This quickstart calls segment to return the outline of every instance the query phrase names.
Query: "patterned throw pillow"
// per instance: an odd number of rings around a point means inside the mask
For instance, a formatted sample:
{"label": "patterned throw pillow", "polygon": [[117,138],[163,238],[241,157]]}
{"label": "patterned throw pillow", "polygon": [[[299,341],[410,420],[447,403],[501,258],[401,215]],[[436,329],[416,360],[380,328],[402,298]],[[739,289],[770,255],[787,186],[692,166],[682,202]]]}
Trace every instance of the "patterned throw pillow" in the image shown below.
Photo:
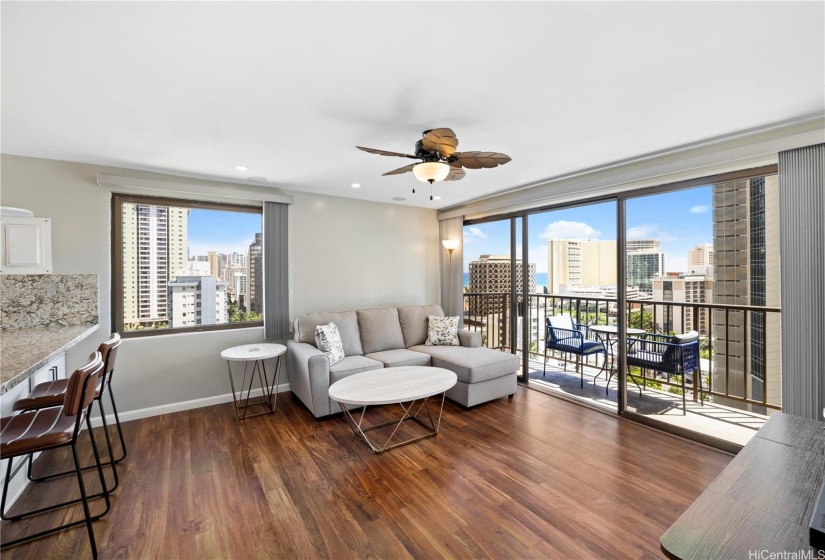
{"label": "patterned throw pillow", "polygon": [[450,317],[428,316],[428,337],[424,345],[444,345],[459,346],[458,329],[459,316]]}
{"label": "patterned throw pillow", "polygon": [[315,335],[316,347],[327,355],[331,366],[341,361],[345,356],[341,338],[337,326],[332,322],[326,325],[318,325],[315,330]]}

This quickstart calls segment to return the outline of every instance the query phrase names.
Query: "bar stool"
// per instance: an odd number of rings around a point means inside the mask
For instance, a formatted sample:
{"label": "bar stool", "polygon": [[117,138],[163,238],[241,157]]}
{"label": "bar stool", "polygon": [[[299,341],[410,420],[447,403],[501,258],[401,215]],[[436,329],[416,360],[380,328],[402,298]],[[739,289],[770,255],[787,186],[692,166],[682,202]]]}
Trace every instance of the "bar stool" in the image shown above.
{"label": "bar stool", "polygon": [[[112,467],[114,479],[114,485],[110,492],[117,488],[119,481],[115,464],[121,462],[125,457],[127,452],[113,394],[110,386],[116,360],[118,348],[122,342],[119,333],[114,333],[110,339],[100,344],[98,351],[102,356],[104,367],[96,386],[95,400],[97,401],[104,430],[109,458],[104,464]],[[62,405],[68,383],[68,379],[59,379],[38,384],[29,395],[16,401],[13,406],[13,411],[27,411]],[[109,394],[113,409],[122,452],[120,457],[115,459],[102,399],[107,390]],[[34,478],[32,472],[32,458],[29,456],[27,474],[30,481],[40,482],[61,476],[65,476],[73,473],[73,471],[67,471]],[[83,466],[83,470],[94,469],[95,465]]]}
{"label": "bar stool", "polygon": [[[8,460],[0,505],[0,509],[3,519],[15,521],[82,501],[84,518],[24,537],[3,543],[1,549],[33,540],[75,526],[86,525],[94,558],[98,557],[92,522],[98,520],[110,510],[109,493],[106,488],[102,466],[96,443],[91,431],[89,416],[95,397],[95,387],[103,366],[101,354],[95,351],[90,362],[73,373],[69,378],[62,406],[39,409],[0,419],[0,458]],[[14,458],[71,445],[77,480],[82,497],[12,516],[6,516],[5,512],[9,481],[12,474],[12,465]],[[88,496],[76,447],[79,433],[84,420],[89,432],[98,473],[103,490],[100,494]],[[107,508],[101,513],[92,517],[88,499],[103,496]]]}

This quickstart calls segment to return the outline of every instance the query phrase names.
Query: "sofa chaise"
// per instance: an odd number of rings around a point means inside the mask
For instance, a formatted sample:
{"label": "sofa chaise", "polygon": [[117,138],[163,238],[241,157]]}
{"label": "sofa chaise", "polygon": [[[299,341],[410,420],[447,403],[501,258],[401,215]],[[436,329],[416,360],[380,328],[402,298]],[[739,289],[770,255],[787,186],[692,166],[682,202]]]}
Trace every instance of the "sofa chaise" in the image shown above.
{"label": "sofa chaise", "polygon": [[[287,340],[287,365],[291,390],[307,407],[317,419],[340,411],[338,403],[330,399],[328,393],[329,386],[340,379],[359,372],[394,366],[432,366],[448,369],[456,373],[458,382],[445,396],[467,408],[497,398],[514,395],[517,388],[518,359],[515,355],[488,348],[481,348],[481,334],[461,329],[458,333],[460,346],[426,346],[428,327],[428,316],[444,316],[439,305],[425,305],[366,309],[353,311],[315,313],[300,315],[293,320],[293,340]],[[331,366],[328,357],[315,346],[315,327],[334,321],[340,334],[345,356],[341,361]]]}

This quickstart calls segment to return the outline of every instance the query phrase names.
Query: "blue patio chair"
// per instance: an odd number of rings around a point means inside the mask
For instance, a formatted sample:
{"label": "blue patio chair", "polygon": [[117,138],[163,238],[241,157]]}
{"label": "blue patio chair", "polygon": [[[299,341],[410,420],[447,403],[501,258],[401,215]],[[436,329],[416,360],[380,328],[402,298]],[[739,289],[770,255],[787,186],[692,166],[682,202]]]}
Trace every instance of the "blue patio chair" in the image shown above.
{"label": "blue patio chair", "polygon": [[[605,370],[607,356],[604,344],[599,341],[590,340],[587,325],[574,324],[571,315],[558,315],[545,318],[546,328],[543,377],[546,373],[547,355],[549,349],[566,353],[573,353],[576,357],[576,370],[580,372],[581,378],[580,385],[583,389],[583,365],[580,358],[598,354],[604,355],[604,360],[599,374]],[[564,365],[565,372],[567,362],[565,358]]]}
{"label": "blue patio chair", "polygon": [[[699,334],[694,330],[687,333],[678,335],[645,334],[638,338],[628,338],[627,365],[658,372],[665,374],[670,382],[670,375],[679,375],[681,379],[683,414],[686,414],[686,380],[690,380],[691,384],[698,382],[700,394],[702,392],[701,369],[699,354]],[[703,403],[703,394],[699,401]]]}

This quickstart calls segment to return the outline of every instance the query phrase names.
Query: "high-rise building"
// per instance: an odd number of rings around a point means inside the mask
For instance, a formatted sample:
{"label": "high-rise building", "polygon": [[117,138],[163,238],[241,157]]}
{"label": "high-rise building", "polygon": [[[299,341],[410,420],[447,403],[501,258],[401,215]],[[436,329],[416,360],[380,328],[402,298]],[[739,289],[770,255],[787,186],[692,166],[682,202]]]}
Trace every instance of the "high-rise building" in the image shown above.
{"label": "high-rise building", "polygon": [[616,285],[617,272],[616,261],[616,240],[605,241],[601,240],[585,241],[577,240],[553,239],[548,241],[548,290],[552,293],[563,291],[565,286],[583,286]]}
{"label": "high-rise building", "polygon": [[227,259],[226,266],[235,266],[246,267],[247,255],[235,252],[225,256]]}
{"label": "high-rise building", "polygon": [[696,266],[708,266],[712,267],[714,263],[714,249],[712,243],[703,243],[688,251],[688,267],[690,268]]}
{"label": "high-rise building", "polygon": [[617,285],[616,246],[616,240],[604,241],[597,240],[581,242],[581,285],[589,286],[602,285]]}
{"label": "high-rise building", "polygon": [[[657,301],[688,303],[713,303],[713,292],[714,286],[713,279],[704,275],[669,273],[663,279],[652,279],[653,293],[653,299]],[[695,330],[702,336],[708,335],[709,322],[709,310],[705,308],[699,308],[695,311],[692,307],[672,306],[659,306],[655,308],[656,314],[655,321],[660,330],[665,333]]]}
{"label": "high-rise building", "polygon": [[187,256],[187,220],[190,209],[157,205],[137,204],[123,204],[122,209],[124,302],[124,328],[130,330],[141,326],[150,327],[168,321],[167,283],[186,270]]}
{"label": "high-rise building", "polygon": [[653,294],[653,280],[663,277],[665,270],[665,253],[653,251],[643,251],[631,252],[629,248],[626,255],[626,273],[628,286],[637,286],[641,294]]}
{"label": "high-rise building", "polygon": [[[553,239],[548,241],[548,290],[552,293],[560,293],[572,286],[614,286],[618,285],[616,260],[617,252],[617,244],[615,240],[581,240]],[[648,294],[652,293],[651,279],[661,277],[665,270],[665,254],[659,251],[660,240],[628,240],[627,245],[627,286],[638,286],[640,293]]]}
{"label": "high-rise building", "polygon": [[660,240],[626,240],[626,277],[628,286],[637,286],[640,294],[653,295],[653,280],[661,278],[665,275],[666,254],[660,251]]}
{"label": "high-rise building", "polygon": [[228,284],[227,291],[230,298],[233,302],[239,303],[246,300],[247,288],[247,271],[245,267],[238,265],[231,265],[224,268],[222,280]]}
{"label": "high-rise building", "polygon": [[238,304],[242,311],[246,311],[247,303],[246,304],[247,296],[247,275],[245,269],[235,269],[231,268],[227,270],[237,270],[233,274],[229,286],[231,287],[233,299]]}
{"label": "high-rise building", "polygon": [[227,283],[215,280],[214,276],[180,276],[175,280],[168,283],[168,298],[170,310],[169,317],[169,327],[174,328],[201,325],[220,324],[228,322],[226,295]]}
{"label": "high-rise building", "polygon": [[575,286],[582,285],[582,241],[553,239],[548,241],[548,270],[547,277],[548,291],[553,294],[558,294],[566,286],[571,285]]}
{"label": "high-rise building", "polygon": [[220,261],[218,253],[215,251],[207,251],[207,257],[209,265],[209,274],[217,279],[221,279],[220,270]]}
{"label": "high-rise building", "polygon": [[648,240],[644,239],[638,240],[626,240],[626,249],[628,253],[649,252],[658,252],[660,249],[660,240]]}
{"label": "high-rise building", "polygon": [[263,282],[263,272],[262,267],[263,263],[262,250],[262,233],[256,233],[254,242],[249,246],[249,254],[248,258],[249,268],[248,282],[249,312],[259,313],[263,313],[263,293],[264,289]]}
{"label": "high-rise building", "polygon": [[[713,185],[713,241],[714,303],[779,307],[780,299],[778,177],[772,176],[740,180]],[[724,386],[724,379],[728,378],[730,394],[758,400],[765,396],[769,402],[780,403],[781,375],[771,375],[772,385],[765,386],[765,363],[779,364],[781,338],[778,314],[754,311],[727,313],[722,309],[713,313],[714,347],[714,384],[718,387]],[[743,404],[727,399],[718,399],[724,404],[742,408]],[[727,333],[726,338],[718,333]]]}
{"label": "high-rise building", "polygon": [[[511,261],[509,256],[503,255],[481,255],[479,259],[469,263],[469,273],[470,291],[478,293],[502,293],[509,294],[511,290]],[[476,314],[487,314],[501,309],[503,300],[499,295],[488,297],[475,297],[471,299],[470,312]],[[528,293],[534,293],[536,289],[536,263],[529,263],[527,270]],[[517,293],[521,291],[524,268],[521,260],[516,260],[516,268],[515,272]]]}

